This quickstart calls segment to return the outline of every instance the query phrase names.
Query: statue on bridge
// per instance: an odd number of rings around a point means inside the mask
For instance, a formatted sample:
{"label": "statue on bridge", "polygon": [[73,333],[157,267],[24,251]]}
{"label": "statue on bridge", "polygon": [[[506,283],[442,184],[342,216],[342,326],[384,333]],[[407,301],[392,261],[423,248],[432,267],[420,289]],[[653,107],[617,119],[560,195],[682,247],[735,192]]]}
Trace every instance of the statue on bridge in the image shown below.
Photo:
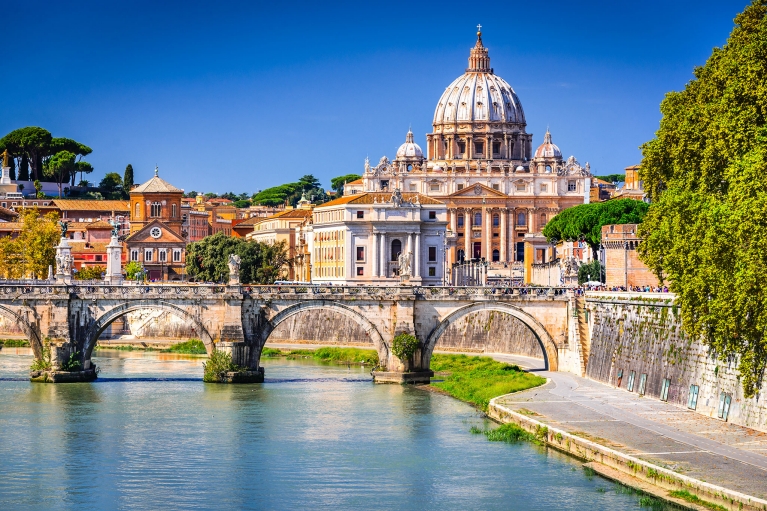
{"label": "statue on bridge", "polygon": [[60,252],[55,257],[57,268],[57,274],[64,275],[70,275],[72,267],[73,261],[73,257],[68,253]]}
{"label": "statue on bridge", "polygon": [[62,221],[59,222],[59,223],[61,230],[61,238],[66,238],[66,236],[68,229],[68,222]]}
{"label": "statue on bridge", "polygon": [[228,262],[229,270],[229,285],[235,285],[239,284],[239,276],[240,272],[241,260],[240,256],[236,254],[230,254]]}

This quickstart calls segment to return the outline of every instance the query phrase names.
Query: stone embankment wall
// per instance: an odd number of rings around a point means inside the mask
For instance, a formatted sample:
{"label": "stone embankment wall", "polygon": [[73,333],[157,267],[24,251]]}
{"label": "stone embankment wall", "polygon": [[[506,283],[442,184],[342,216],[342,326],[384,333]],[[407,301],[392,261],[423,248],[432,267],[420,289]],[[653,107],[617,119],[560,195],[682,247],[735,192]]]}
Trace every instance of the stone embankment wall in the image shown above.
{"label": "stone embankment wall", "polygon": [[[678,310],[670,296],[654,298],[637,295],[604,293],[601,297],[594,293],[586,296],[590,337],[590,353],[587,366],[587,377],[628,390],[632,372],[634,372],[632,392],[640,392],[642,374],[646,375],[644,394],[660,400],[665,378],[671,381],[668,387],[668,401],[687,407],[693,385],[698,386],[696,412],[715,418],[719,416],[719,408],[722,395],[729,396],[731,401],[727,421],[767,432],[767,406],[764,398],[744,398],[736,366],[738,361],[724,362],[714,357],[702,343],[685,335],[682,330]],[[762,388],[767,390],[767,380]]]}

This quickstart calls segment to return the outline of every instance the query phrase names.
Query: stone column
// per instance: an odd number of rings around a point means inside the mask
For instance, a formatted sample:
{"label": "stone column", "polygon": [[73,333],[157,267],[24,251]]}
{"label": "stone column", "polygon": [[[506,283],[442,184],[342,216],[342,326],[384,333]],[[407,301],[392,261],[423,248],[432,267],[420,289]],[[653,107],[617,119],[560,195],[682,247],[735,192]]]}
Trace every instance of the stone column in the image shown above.
{"label": "stone column", "polygon": [[373,233],[371,247],[371,252],[370,256],[372,265],[372,276],[376,278],[379,274],[378,251],[378,243],[379,233]]}
{"label": "stone column", "polygon": [[501,208],[499,213],[500,217],[500,262],[508,262],[507,253],[507,215],[508,213],[506,208]]}
{"label": "stone column", "polygon": [[484,234],[482,245],[482,251],[483,255],[487,261],[490,261],[492,257],[492,210],[490,207],[486,207],[484,213],[485,221],[485,225],[483,230]]}
{"label": "stone column", "polygon": [[419,279],[420,275],[420,243],[421,233],[416,233],[415,238],[415,248],[413,260],[413,276]]}
{"label": "stone column", "polygon": [[[486,158],[488,161],[492,159],[492,136],[490,135],[486,135],[486,145],[485,150]],[[490,170],[488,165],[488,171]]]}
{"label": "stone column", "polygon": [[464,160],[471,160],[470,155],[474,154],[473,153],[473,137],[467,135],[466,140],[466,145],[463,157]]}
{"label": "stone column", "polygon": [[453,208],[449,210],[450,214],[450,228],[453,233],[457,232],[457,208]]}
{"label": "stone column", "polygon": [[121,284],[123,279],[121,267],[122,251],[122,245],[119,243],[117,235],[113,235],[109,244],[106,248],[107,254],[107,267],[105,277],[105,282],[117,285]]}
{"label": "stone column", "polygon": [[471,230],[472,222],[472,212],[470,208],[464,208],[464,215],[465,245],[465,260],[472,258],[472,254],[471,249],[472,245],[472,234]]}
{"label": "stone column", "polygon": [[384,233],[381,233],[380,238],[381,238],[380,255],[380,277],[387,277],[386,266],[387,262],[386,251],[386,237]]}

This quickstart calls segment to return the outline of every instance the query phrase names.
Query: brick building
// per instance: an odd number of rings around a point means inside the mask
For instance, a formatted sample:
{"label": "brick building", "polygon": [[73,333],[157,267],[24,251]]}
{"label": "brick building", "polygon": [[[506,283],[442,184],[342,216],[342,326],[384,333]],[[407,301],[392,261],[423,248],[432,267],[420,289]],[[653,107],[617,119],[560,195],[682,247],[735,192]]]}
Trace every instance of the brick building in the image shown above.
{"label": "brick building", "polygon": [[623,224],[621,225],[607,225],[602,227],[602,262],[605,267],[606,279],[606,286],[628,288],[636,286],[646,286],[657,287],[661,285],[657,278],[643,262],[638,258],[637,247],[642,240],[636,234],[637,224]]}

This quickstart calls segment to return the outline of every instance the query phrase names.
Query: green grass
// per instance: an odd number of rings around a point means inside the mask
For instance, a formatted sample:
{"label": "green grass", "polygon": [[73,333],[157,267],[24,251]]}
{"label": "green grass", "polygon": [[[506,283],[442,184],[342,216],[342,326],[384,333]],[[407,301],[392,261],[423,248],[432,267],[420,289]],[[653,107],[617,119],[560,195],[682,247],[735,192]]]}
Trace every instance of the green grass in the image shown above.
{"label": "green grass", "polygon": [[507,423],[496,428],[483,430],[475,426],[472,426],[471,433],[476,434],[484,434],[489,441],[497,441],[509,443],[515,443],[523,440],[536,442],[536,437],[516,424],[512,423]]}
{"label": "green grass", "polygon": [[262,357],[285,357],[289,359],[310,358],[323,362],[338,364],[361,364],[373,366],[378,365],[378,353],[374,350],[355,348],[325,347],[314,350],[308,349],[296,349],[288,351],[272,348],[264,348],[262,352]]}
{"label": "green grass", "polygon": [[673,491],[669,493],[669,496],[682,499],[688,502],[706,507],[706,508],[711,509],[717,511],[726,511],[726,508],[724,506],[714,503],[709,502],[702,499],[686,490],[682,490],[680,491]]}
{"label": "green grass", "polygon": [[510,393],[524,390],[541,385],[546,382],[545,378],[523,371],[517,366],[496,361],[488,357],[479,357],[460,355],[434,354],[431,359],[431,369],[435,372],[435,376],[443,381],[430,383],[434,387],[439,388],[457,399],[473,404],[482,410],[487,411],[490,399]]}
{"label": "green grass", "polygon": [[207,352],[204,344],[201,340],[197,339],[190,339],[190,340],[172,345],[172,346],[167,349],[161,350],[164,352],[176,353],[185,354],[207,354]]}
{"label": "green grass", "polygon": [[103,349],[104,350],[132,351],[157,351],[157,348],[149,347],[145,347],[129,345],[109,346],[110,345],[104,346],[97,344],[94,349],[99,350]]}
{"label": "green grass", "polygon": [[29,341],[25,339],[0,339],[0,345],[7,347],[29,347],[30,345]]}

